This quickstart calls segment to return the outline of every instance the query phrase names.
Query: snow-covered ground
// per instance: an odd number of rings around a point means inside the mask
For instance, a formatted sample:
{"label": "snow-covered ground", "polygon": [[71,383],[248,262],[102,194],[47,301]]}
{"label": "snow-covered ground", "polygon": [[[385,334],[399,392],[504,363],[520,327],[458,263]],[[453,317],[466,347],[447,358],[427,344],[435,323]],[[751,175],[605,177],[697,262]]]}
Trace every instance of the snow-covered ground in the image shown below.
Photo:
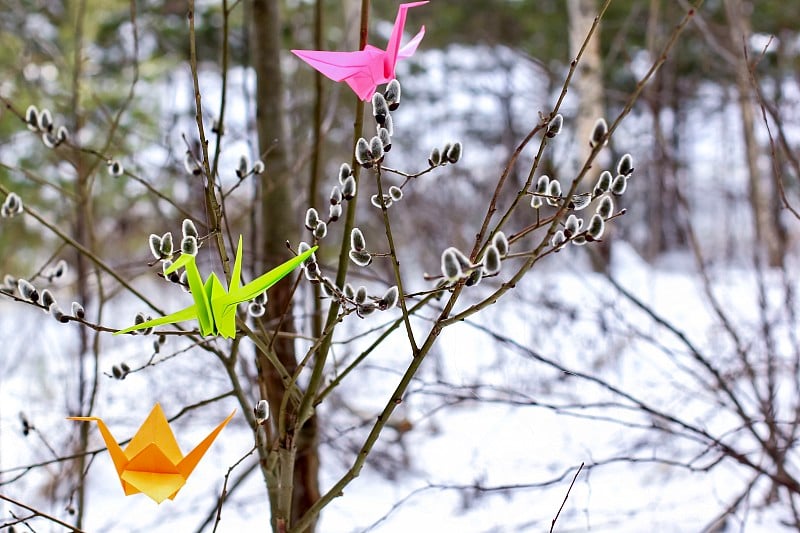
{"label": "snow-covered ground", "polygon": [[[733,417],[681,369],[692,364],[684,345],[621,298],[602,276],[570,270],[580,249],[551,257],[549,267],[531,275],[508,300],[480,315],[475,322],[447,328],[394,417],[407,419],[414,427],[401,437],[389,428],[373,453],[381,468],[368,461],[363,473],[323,513],[319,531],[433,531],[502,532],[547,530],[579,463],[586,462],[559,520],[559,531],[698,531],[730,503],[747,482],[751,473],[726,460],[706,473],[661,464],[655,459],[687,463],[704,448],[702,444],[653,432],[650,425],[664,422],[631,409],[629,402],[585,380],[562,373],[531,357],[532,352],[572,371],[597,376],[655,408],[700,425],[718,436],[737,426]],[[60,455],[78,424],[63,419],[74,385],[73,325],[63,326],[39,312],[4,302],[0,325],[5,340],[1,376],[0,440],[2,479],[7,482],[23,466],[52,458],[36,433],[22,436],[18,413],[23,412]],[[174,502],[157,505],[143,495],[124,497],[107,452],[98,454],[88,471],[87,531],[191,531],[213,510],[227,468],[251,448],[251,434],[240,415],[225,429]],[[104,417],[119,440],[131,436],[155,401],[161,401],[169,417],[185,405],[226,391],[218,362],[195,351],[119,381],[103,379],[96,413]],[[358,427],[359,417],[370,421],[387,400],[407,361],[404,334],[397,334],[345,383],[342,393],[352,411],[323,406],[322,488],[334,482],[346,470],[348,453],[369,428]],[[696,276],[682,270],[649,268],[622,242],[615,250],[613,276],[682,332],[703,351],[725,348]],[[245,484],[234,490],[224,508],[218,531],[260,530],[269,513],[261,475],[256,470]],[[67,466],[53,463],[3,487],[3,494],[64,517],[64,490],[55,498],[43,492],[43,482]],[[715,288],[738,307],[726,307],[745,332],[753,321],[753,277],[742,271],[718,269]],[[229,400],[195,411],[174,424],[184,452],[194,446],[235,404]],[[102,369],[120,361],[143,362],[149,355],[149,338],[103,339]],[[778,531],[786,510],[774,505],[759,512],[755,507],[742,517],[745,531]],[[367,329],[383,319],[379,315],[351,324],[352,329]],[[356,352],[353,346],[336,348],[340,358]],[[100,434],[92,427],[92,441],[101,446]],[[746,441],[733,435],[725,438],[734,445]],[[499,343],[487,330],[513,341]],[[248,460],[233,474],[247,469]]]}

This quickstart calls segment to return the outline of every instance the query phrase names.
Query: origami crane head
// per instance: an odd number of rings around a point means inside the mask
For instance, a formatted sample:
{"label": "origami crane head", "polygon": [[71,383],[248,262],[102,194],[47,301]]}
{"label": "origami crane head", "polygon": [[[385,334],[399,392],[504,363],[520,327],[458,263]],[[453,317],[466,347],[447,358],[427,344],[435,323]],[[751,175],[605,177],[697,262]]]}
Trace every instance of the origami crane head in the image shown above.
{"label": "origami crane head", "polygon": [[124,450],[118,444],[102,420],[97,417],[69,417],[68,420],[87,421],[96,421],[102,436],[110,453],[126,495],[143,492],[159,504],[167,498],[174,499],[176,495],[215,439],[228,422],[232,419],[234,412],[224,420],[199,444],[185,456],[182,453],[160,405],[157,402],[145,421]]}
{"label": "origami crane head", "polygon": [[400,4],[393,30],[385,51],[369,44],[362,51],[346,52],[299,50],[292,50],[292,52],[328,78],[338,82],[344,81],[351,87],[361,100],[367,101],[373,96],[377,86],[395,79],[395,68],[398,60],[412,57],[424,35],[425,31],[424,25],[419,32],[409,43],[402,47],[400,45],[408,9],[429,3],[427,1]]}

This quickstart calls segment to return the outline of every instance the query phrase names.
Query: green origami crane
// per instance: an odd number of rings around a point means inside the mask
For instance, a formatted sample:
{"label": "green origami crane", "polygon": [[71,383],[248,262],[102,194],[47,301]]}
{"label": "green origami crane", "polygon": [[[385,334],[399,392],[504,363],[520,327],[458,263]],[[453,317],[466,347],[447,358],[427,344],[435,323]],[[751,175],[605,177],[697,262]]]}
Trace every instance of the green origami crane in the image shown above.
{"label": "green origami crane", "polygon": [[195,256],[183,253],[164,273],[169,274],[182,267],[186,268],[188,284],[195,303],[184,309],[166,316],[144,322],[119,331],[113,334],[117,335],[152,327],[184,321],[196,318],[199,322],[201,334],[206,336],[219,334],[226,338],[234,338],[236,331],[235,319],[238,304],[251,300],[268,289],[288,274],[309,257],[317,248],[316,246],[282,264],[245,285],[240,285],[241,275],[242,239],[240,235],[229,289],[227,292],[214,272],[203,282],[195,262]]}

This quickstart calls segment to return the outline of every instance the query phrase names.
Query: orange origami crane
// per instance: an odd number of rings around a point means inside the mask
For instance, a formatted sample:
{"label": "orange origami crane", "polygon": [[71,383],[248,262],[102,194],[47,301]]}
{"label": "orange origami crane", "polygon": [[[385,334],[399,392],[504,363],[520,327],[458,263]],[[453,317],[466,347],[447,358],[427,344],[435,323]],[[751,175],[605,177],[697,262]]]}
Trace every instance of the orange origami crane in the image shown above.
{"label": "orange origami crane", "polygon": [[184,457],[181,451],[160,405],[156,403],[145,421],[124,450],[119,446],[103,421],[97,417],[68,417],[69,420],[88,421],[96,421],[102,436],[110,453],[126,495],[130,495],[142,492],[160,504],[165,498],[174,499],[177,493],[183,486],[189,476],[220,432],[232,418],[235,411],[219,424],[206,438]]}

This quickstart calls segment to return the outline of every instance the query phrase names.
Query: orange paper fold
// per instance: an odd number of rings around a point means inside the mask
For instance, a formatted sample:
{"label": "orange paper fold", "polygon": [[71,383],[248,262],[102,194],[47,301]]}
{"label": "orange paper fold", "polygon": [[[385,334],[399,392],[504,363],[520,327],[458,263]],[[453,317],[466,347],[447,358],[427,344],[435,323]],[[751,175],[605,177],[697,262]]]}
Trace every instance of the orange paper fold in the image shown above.
{"label": "orange paper fold", "polygon": [[188,477],[221,431],[233,417],[235,410],[224,420],[201,442],[184,457],[160,405],[156,403],[145,421],[124,450],[119,446],[102,419],[95,417],[68,417],[68,420],[87,421],[95,421],[110,453],[126,495],[144,493],[159,504],[167,498],[173,499],[186,482]]}

